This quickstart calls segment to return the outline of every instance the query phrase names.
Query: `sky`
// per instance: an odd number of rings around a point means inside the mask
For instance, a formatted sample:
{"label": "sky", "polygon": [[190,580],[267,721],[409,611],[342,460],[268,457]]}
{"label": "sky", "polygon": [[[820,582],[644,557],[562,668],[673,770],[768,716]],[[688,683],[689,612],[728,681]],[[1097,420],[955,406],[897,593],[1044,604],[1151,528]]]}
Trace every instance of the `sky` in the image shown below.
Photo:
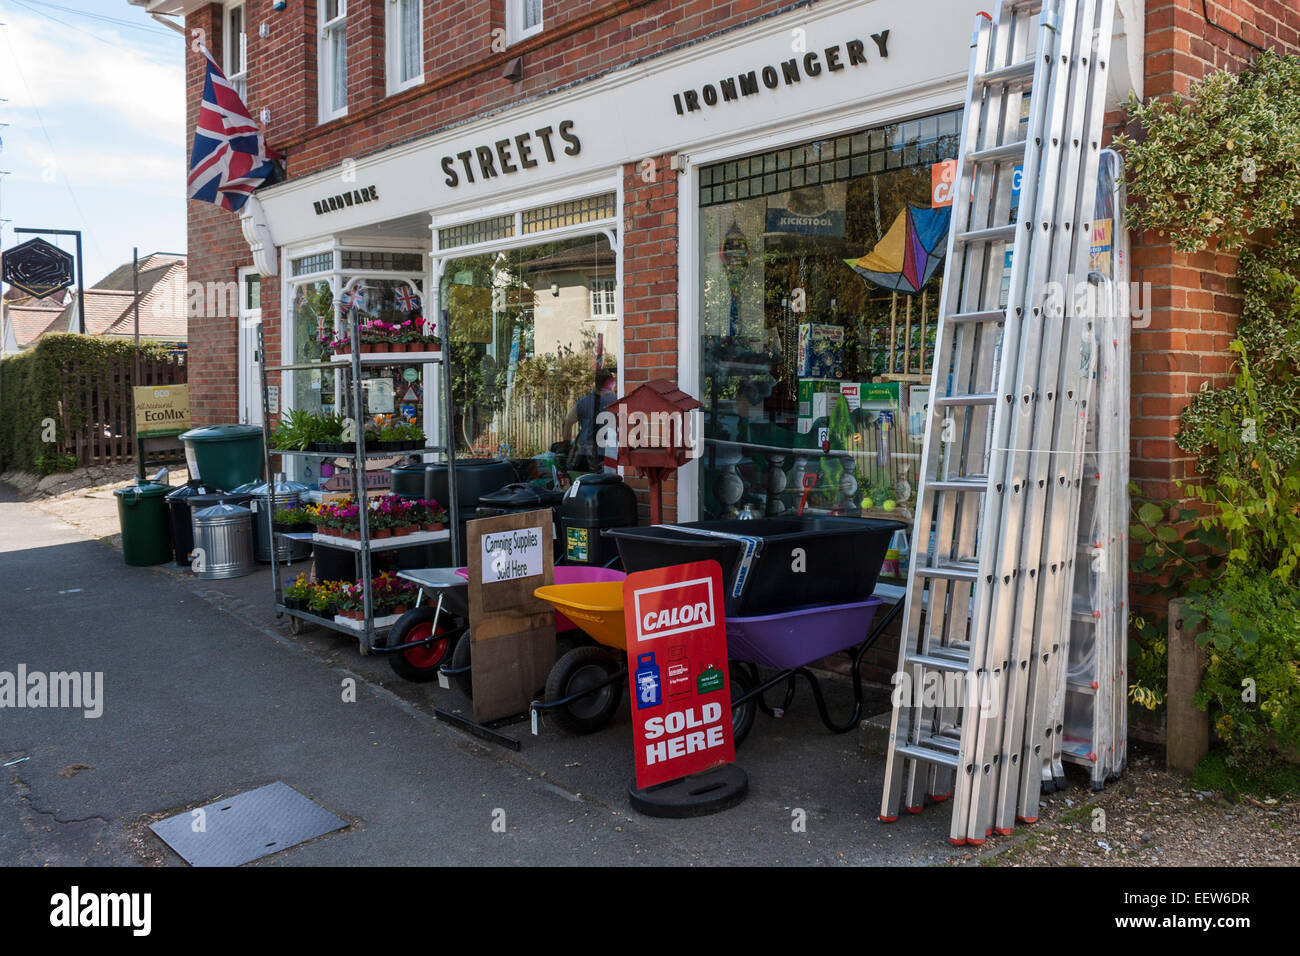
{"label": "sky", "polygon": [[[0,99],[0,137],[3,141],[0,159],[0,222],[0,248],[9,249],[33,236],[14,234],[14,228],[81,229],[87,288],[131,258],[133,245],[141,252],[186,252],[185,184],[189,146],[184,140],[184,39],[124,0],[0,0]],[[74,252],[73,237],[44,237],[62,248]]]}

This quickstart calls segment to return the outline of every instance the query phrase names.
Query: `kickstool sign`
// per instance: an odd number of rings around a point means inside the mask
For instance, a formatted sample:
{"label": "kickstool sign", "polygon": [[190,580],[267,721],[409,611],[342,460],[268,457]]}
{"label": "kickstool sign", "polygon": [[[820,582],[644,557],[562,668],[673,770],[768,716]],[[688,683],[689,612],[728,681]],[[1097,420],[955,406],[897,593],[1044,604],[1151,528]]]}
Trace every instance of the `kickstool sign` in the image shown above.
{"label": "kickstool sign", "polygon": [[636,766],[637,787],[644,789],[734,761],[734,746],[720,565],[713,560],[629,574],[624,583],[624,606]]}

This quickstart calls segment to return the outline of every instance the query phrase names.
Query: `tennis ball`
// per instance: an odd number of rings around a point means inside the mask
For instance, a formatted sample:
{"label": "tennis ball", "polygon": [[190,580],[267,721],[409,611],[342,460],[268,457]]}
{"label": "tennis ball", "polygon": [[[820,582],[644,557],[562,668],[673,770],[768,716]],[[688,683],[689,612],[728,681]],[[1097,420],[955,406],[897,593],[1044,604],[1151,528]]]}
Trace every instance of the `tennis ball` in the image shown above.
{"label": "tennis ball", "polygon": [[896,506],[896,502],[891,499],[884,501],[882,508],[887,511],[892,511]]}

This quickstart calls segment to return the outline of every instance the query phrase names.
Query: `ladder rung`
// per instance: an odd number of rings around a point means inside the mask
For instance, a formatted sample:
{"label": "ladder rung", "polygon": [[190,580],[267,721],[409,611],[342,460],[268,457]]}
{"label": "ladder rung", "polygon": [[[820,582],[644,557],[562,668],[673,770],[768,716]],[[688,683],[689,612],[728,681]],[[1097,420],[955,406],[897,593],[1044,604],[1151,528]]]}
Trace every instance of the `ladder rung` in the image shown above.
{"label": "ladder rung", "polygon": [[983,228],[957,233],[954,238],[959,243],[995,242],[1010,242],[1014,241],[1018,227],[1015,223],[1010,225]]}
{"label": "ladder rung", "polygon": [[926,489],[937,491],[973,492],[985,492],[987,488],[987,478],[983,476],[974,476],[930,481],[926,485]]}
{"label": "ladder rung", "polygon": [[927,577],[973,582],[978,581],[979,573],[978,567],[973,565],[949,565],[945,566],[916,566],[914,569],[917,574]]}
{"label": "ladder rung", "polygon": [[989,162],[999,162],[1023,159],[1026,151],[1027,141],[1019,140],[1004,144],[974,151],[967,155],[968,161],[976,163]]}
{"label": "ladder rung", "polygon": [[960,751],[960,731],[945,731],[922,740],[924,745],[949,753],[956,754]]}
{"label": "ladder rung", "polygon": [[942,656],[917,654],[908,656],[907,665],[916,665],[929,670],[940,670],[964,673],[968,668],[970,660]]}
{"label": "ladder rung", "polygon": [[950,323],[977,323],[1000,322],[1005,321],[1005,311],[1000,309],[958,313],[943,317],[942,321]]}
{"label": "ladder rung", "polygon": [[995,404],[998,399],[997,393],[965,393],[945,396],[940,396],[933,400],[937,406],[987,406]]}
{"label": "ladder rung", "polygon": [[904,757],[927,762],[944,765],[953,769],[957,769],[959,765],[958,754],[929,749],[925,747],[912,745],[896,747],[896,753]]}
{"label": "ladder rung", "polygon": [[1037,63],[1036,57],[974,75],[974,82],[976,86],[1012,85],[1021,86],[1028,86],[1032,81]]}

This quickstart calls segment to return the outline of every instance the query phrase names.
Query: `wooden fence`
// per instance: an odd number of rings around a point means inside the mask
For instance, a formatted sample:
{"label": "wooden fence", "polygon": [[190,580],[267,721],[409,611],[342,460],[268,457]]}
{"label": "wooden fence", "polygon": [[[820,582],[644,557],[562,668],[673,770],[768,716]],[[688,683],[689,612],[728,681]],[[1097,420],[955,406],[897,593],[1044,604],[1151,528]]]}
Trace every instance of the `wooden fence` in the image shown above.
{"label": "wooden fence", "polygon": [[60,402],[62,449],[64,454],[75,455],[78,467],[136,461],[136,438],[133,393],[133,386],[161,386],[185,384],[187,371],[183,359],[174,356],[164,359],[140,358],[133,363],[132,358],[110,357],[101,365],[73,360],[65,369],[63,398]]}

